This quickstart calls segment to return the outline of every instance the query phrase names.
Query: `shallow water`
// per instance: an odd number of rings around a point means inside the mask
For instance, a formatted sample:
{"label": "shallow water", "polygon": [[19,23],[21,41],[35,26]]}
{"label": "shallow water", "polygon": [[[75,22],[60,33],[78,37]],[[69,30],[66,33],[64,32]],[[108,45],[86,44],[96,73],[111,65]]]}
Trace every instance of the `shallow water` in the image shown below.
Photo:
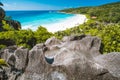
{"label": "shallow water", "polygon": [[61,13],[57,11],[7,11],[6,14],[7,16],[11,16],[12,18],[12,19],[20,21],[22,26],[22,29],[26,29],[29,28],[33,30],[36,30],[38,26],[43,26],[47,28],[51,26],[45,26],[43,25],[47,25],[51,24],[49,25],[53,24],[58,23],[67,19],[71,17],[75,16],[75,14],[69,14]]}

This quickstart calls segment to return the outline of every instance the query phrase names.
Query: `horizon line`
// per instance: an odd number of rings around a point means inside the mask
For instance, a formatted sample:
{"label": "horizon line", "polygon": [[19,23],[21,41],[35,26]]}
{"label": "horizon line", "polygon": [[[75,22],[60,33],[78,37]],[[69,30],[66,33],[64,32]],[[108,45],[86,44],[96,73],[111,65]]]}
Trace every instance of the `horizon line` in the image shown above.
{"label": "horizon line", "polygon": [[50,9],[52,10],[4,10],[7,11],[60,11],[58,10],[54,10]]}
{"label": "horizon line", "polygon": [[5,11],[51,11],[49,10],[56,11],[65,10],[66,9],[77,8],[90,7],[96,7],[109,4],[115,3],[119,3],[120,1],[115,1],[117,2],[111,2],[103,4],[97,5],[85,6],[72,7],[60,9],[35,9],[31,10],[33,9],[29,10],[31,9],[26,10],[28,9],[23,10],[25,9],[21,10],[23,9],[19,9],[17,10],[18,9],[12,10],[6,10],[3,8]]}

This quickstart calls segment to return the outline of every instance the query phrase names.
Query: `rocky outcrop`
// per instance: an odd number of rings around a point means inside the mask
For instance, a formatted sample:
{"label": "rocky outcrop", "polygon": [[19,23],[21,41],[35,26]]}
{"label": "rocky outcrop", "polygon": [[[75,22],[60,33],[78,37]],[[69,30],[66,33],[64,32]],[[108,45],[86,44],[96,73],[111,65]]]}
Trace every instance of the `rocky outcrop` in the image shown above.
{"label": "rocky outcrop", "polygon": [[5,16],[5,12],[0,6],[0,19],[3,19]]}
{"label": "rocky outcrop", "polygon": [[19,21],[13,20],[8,20],[6,21],[7,23],[8,24],[14,28],[16,30],[22,29],[21,28],[21,23]]}
{"label": "rocky outcrop", "polygon": [[119,77],[120,79],[120,67],[119,69],[120,65],[120,53],[119,55],[120,51],[119,53],[117,52],[111,52],[113,53],[109,53],[105,55],[101,55],[96,57],[96,61],[101,65],[103,65],[104,68],[109,69],[107,70],[111,72],[109,73],[112,73],[115,77]]}
{"label": "rocky outcrop", "polygon": [[6,21],[7,25],[8,24],[16,30],[17,30],[21,29],[21,25],[19,21],[13,20],[9,20],[5,19],[5,15],[6,17],[5,12],[3,9],[3,8],[0,7],[0,31],[1,31],[5,30],[1,27],[5,24],[2,23],[2,20]]}
{"label": "rocky outcrop", "polygon": [[[118,53],[111,53],[104,55],[103,56],[100,52],[101,46],[101,40],[97,37],[89,36],[85,35],[82,35],[78,36],[71,36],[65,37],[61,40],[59,40],[54,37],[53,37],[49,39],[44,43],[38,44],[35,46],[30,50],[26,49],[22,47],[19,48],[15,46],[10,47],[1,51],[0,53],[0,57],[4,59],[8,62],[9,66],[9,68],[4,68],[4,76],[1,74],[0,78],[4,80],[6,79],[7,80],[120,80],[120,68],[119,70],[120,64],[120,54]],[[52,61],[52,63],[48,63],[51,61]],[[8,77],[4,77],[5,75]]]}
{"label": "rocky outcrop", "polygon": [[2,21],[2,20],[5,16],[5,12],[0,6],[0,31],[2,29],[1,26],[3,26]]}

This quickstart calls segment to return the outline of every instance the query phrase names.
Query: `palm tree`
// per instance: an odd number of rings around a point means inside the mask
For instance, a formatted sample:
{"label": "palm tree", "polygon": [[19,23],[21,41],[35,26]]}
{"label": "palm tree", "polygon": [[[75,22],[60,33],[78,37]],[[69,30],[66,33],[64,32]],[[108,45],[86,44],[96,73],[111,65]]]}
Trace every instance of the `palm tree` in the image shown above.
{"label": "palm tree", "polygon": [[0,1],[0,6],[5,6],[1,3]]}

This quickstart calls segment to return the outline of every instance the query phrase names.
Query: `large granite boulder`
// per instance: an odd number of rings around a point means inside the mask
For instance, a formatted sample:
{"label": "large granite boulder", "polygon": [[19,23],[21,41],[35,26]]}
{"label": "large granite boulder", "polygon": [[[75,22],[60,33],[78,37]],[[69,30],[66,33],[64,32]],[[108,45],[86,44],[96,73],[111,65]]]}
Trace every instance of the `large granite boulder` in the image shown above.
{"label": "large granite boulder", "polygon": [[102,64],[104,68],[108,69],[109,72],[116,77],[119,77],[120,80],[120,52],[111,52],[113,53],[109,53],[104,55],[97,56],[95,59],[101,66]]}
{"label": "large granite boulder", "polygon": [[0,31],[4,30],[3,29],[1,26],[3,26],[2,20],[6,21],[7,23],[8,24],[16,30],[22,29],[21,28],[21,23],[18,21],[14,20],[10,20],[4,19],[5,17],[5,11],[0,7]]}
{"label": "large granite boulder", "polygon": [[5,15],[5,11],[0,7],[0,20],[3,19],[4,19]]}
{"label": "large granite boulder", "polygon": [[15,47],[15,46],[1,51],[0,57],[6,60],[10,66],[9,67],[4,69],[7,76],[8,80],[120,80],[120,68],[119,70],[120,64],[120,54],[118,53],[110,53],[106,55],[102,55],[100,52],[101,46],[101,40],[97,37],[89,36],[85,35],[82,35],[78,36],[71,36],[65,37],[61,40],[59,40],[54,37],[53,37],[49,39],[44,43],[38,44],[35,46],[30,50],[23,48],[24,47],[19,48]]}
{"label": "large granite boulder", "polygon": [[22,29],[21,28],[21,23],[19,21],[13,20],[7,20],[9,21],[5,21],[16,30]]}
{"label": "large granite boulder", "polygon": [[22,74],[23,74],[23,73],[25,70],[27,65],[28,59],[28,49],[25,49],[21,47],[22,48],[17,48],[17,46],[11,46],[7,48],[8,49],[3,50],[0,52],[0,56],[1,58],[6,60],[6,61],[9,65],[9,67],[5,67],[6,74],[7,74],[9,79],[12,80],[16,80],[13,78],[16,78]]}
{"label": "large granite boulder", "polygon": [[1,26],[3,26],[2,22],[2,18],[3,20],[5,16],[5,12],[0,6],[0,32],[2,30]]}

